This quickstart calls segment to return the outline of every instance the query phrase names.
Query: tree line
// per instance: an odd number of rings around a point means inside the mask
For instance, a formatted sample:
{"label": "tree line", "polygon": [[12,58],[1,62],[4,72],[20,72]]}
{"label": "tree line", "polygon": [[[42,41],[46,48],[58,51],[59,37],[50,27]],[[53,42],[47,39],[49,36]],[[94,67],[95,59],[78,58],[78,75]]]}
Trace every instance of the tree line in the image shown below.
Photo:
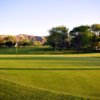
{"label": "tree line", "polygon": [[47,38],[47,44],[53,47],[55,51],[56,50],[59,50],[72,49],[76,50],[78,52],[82,50],[85,51],[87,51],[100,50],[100,24],[94,24],[90,26],[86,25],[83,25],[75,27],[74,27],[70,32],[66,26],[61,26],[53,27],[53,28],[49,30],[49,36]]}
{"label": "tree line", "polygon": [[40,46],[44,44],[45,40],[43,37],[35,36],[28,35],[22,34],[16,36],[6,35],[0,35],[0,47],[15,47],[16,45],[20,47],[29,46]]}
{"label": "tree line", "polygon": [[11,36],[5,36],[1,35],[0,38],[0,47],[14,47],[16,44],[16,42],[18,46],[40,46],[45,45],[43,46],[47,45],[51,46],[54,50],[60,50],[58,51],[69,49],[76,50],[77,52],[82,51],[100,51],[100,24],[94,24],[90,26],[88,25],[81,25],[73,28],[73,29],[69,31],[69,29],[65,26],[64,25],[62,26],[53,27],[49,30],[49,34],[48,36],[43,38],[44,37],[36,37],[27,35]]}

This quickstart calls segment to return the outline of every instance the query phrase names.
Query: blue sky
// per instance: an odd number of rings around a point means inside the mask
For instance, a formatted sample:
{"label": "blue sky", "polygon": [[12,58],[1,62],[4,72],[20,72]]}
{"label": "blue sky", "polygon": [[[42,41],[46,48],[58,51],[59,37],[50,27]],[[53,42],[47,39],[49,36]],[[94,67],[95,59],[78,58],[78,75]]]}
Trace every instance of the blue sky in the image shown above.
{"label": "blue sky", "polygon": [[69,28],[70,31],[73,27],[81,25],[90,25],[96,23],[100,23],[100,0],[0,0],[0,34],[13,34],[11,35],[20,34],[28,34],[42,36],[48,35],[48,30],[55,26],[64,25]]}

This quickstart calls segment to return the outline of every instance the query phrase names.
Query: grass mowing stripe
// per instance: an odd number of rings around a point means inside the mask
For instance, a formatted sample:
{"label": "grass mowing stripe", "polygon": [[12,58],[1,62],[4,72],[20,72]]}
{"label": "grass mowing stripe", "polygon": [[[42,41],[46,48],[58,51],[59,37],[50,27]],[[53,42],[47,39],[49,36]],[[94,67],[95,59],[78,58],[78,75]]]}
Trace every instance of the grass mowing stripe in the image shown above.
{"label": "grass mowing stripe", "polygon": [[[44,54],[46,55],[42,54],[35,55],[33,54],[30,55],[26,54],[23,55],[21,54],[22,55],[18,54],[17,57],[99,57],[100,59],[100,53],[89,53],[87,54],[60,54],[62,55],[56,54],[52,54],[48,55],[50,54]],[[16,55],[12,54],[14,55],[5,54],[7,55],[1,54],[0,53],[0,57],[16,57]]]}
{"label": "grass mowing stripe", "polygon": [[59,56],[23,56],[15,57],[17,56],[13,57],[9,56],[8,57],[2,56],[0,56],[0,60],[41,60],[39,59],[44,60],[68,60],[72,59],[70,60],[77,59],[84,59],[82,60],[86,59],[90,59],[93,60],[93,58],[98,59],[100,59],[100,57],[96,56],[98,57],[80,57],[82,56],[78,57],[73,57]]}
{"label": "grass mowing stripe", "polygon": [[91,68],[93,67],[89,68],[85,67],[87,68],[0,68],[0,70],[100,70],[100,68],[96,67],[98,68]]}

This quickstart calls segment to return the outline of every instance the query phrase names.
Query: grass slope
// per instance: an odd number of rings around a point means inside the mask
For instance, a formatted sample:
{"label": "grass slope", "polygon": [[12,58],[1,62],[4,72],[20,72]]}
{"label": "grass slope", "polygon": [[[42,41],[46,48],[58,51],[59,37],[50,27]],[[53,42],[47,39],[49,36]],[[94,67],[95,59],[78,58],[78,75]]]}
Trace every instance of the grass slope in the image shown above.
{"label": "grass slope", "polygon": [[90,70],[92,71],[87,70],[83,71],[85,70],[75,71],[77,70],[70,71],[64,70],[66,71],[55,70],[57,71],[49,70],[51,71],[37,70],[8,70],[3,70],[1,71],[0,72],[0,77],[3,79],[19,84],[32,87],[35,88],[41,89],[49,91],[54,91],[58,93],[62,93],[71,95],[75,95],[81,97],[81,96],[83,97],[96,98],[100,98],[100,74],[100,70]]}
{"label": "grass slope", "polygon": [[63,94],[59,94],[54,92],[46,91],[38,89],[28,87],[17,84],[9,81],[3,80],[0,79],[0,100],[97,100],[97,99],[80,97],[76,96],[67,95]]}

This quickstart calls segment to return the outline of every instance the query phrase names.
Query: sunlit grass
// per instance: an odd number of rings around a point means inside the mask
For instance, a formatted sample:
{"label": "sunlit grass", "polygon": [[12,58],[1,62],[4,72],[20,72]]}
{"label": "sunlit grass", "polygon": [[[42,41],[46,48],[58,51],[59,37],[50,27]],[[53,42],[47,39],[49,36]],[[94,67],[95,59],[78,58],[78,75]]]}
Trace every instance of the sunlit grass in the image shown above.
{"label": "sunlit grass", "polygon": [[89,98],[89,100],[91,100],[100,99],[100,54],[77,54],[79,55],[73,54],[75,55],[18,55],[16,58],[16,55],[0,55],[0,99],[3,100],[30,100],[35,98],[37,100],[85,100]]}

